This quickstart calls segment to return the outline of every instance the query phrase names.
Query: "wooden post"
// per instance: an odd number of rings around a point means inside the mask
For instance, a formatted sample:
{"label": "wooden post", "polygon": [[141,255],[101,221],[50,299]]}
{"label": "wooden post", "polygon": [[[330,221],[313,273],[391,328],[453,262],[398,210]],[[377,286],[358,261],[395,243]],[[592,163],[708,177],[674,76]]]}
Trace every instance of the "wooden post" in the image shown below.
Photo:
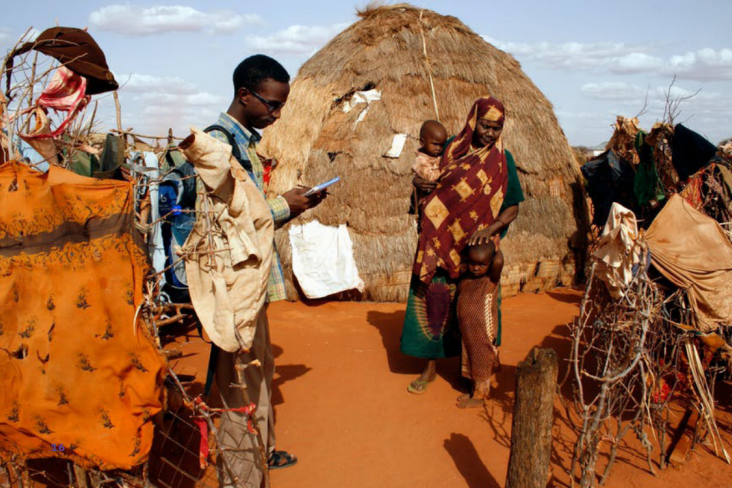
{"label": "wooden post", "polygon": [[516,377],[516,391],[512,425],[511,446],[506,484],[506,488],[546,488],[550,477],[549,465],[551,452],[554,396],[556,391],[558,372],[558,358],[554,349],[542,349],[534,347],[523,362],[518,363]]}
{"label": "wooden post", "polygon": [[693,445],[694,438],[696,433],[697,425],[700,417],[699,412],[693,408],[686,411],[676,431],[668,452],[666,456],[666,463],[677,467],[686,462],[690,451]]}

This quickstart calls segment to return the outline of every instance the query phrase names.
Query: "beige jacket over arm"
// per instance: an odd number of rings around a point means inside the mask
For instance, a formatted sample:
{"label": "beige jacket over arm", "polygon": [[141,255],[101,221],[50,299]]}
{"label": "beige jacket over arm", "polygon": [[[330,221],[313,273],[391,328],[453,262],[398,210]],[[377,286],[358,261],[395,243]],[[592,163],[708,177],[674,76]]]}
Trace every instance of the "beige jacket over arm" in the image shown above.
{"label": "beige jacket over arm", "polygon": [[181,144],[182,153],[194,166],[205,187],[199,194],[196,207],[197,213],[196,223],[183,248],[183,254],[192,302],[204,329],[215,344],[227,352],[250,349],[255,331],[257,315],[264,308],[273,252],[274,225],[270,209],[262,194],[233,156],[230,146],[193,127],[192,135]]}

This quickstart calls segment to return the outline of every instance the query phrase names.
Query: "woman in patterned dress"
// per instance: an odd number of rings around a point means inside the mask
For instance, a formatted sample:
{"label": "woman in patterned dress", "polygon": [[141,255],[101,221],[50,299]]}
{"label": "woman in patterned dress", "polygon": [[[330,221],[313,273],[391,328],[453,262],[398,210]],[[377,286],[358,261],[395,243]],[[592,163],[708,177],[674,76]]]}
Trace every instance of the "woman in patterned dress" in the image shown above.
{"label": "woman in patterned dress", "polygon": [[[420,395],[436,377],[436,359],[458,355],[461,349],[461,340],[455,318],[455,298],[458,279],[464,267],[463,250],[468,244],[472,245],[503,237],[509,225],[518,216],[518,204],[524,199],[513,158],[503,147],[502,132],[505,119],[505,110],[501,102],[492,97],[481,97],[472,105],[464,128],[448,145],[444,152],[441,165],[442,174],[439,180],[431,185],[415,177],[415,186],[429,194],[425,200],[418,243],[401,340],[401,351],[408,355],[426,359],[426,365],[421,375],[409,384],[408,391]],[[500,300],[498,306],[498,344],[500,344]]]}

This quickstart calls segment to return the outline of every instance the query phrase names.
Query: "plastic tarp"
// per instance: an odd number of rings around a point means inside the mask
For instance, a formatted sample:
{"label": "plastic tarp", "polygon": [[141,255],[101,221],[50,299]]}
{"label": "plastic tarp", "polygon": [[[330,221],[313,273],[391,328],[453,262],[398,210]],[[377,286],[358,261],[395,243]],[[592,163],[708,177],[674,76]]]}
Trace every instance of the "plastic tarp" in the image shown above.
{"label": "plastic tarp", "polygon": [[607,151],[596,158],[586,163],[581,167],[581,171],[587,182],[587,191],[592,201],[594,208],[593,224],[600,226],[607,221],[612,204],[617,202],[632,210],[635,206],[634,183],[635,173],[630,163],[620,158],[612,151]]}
{"label": "plastic tarp", "polygon": [[359,276],[357,267],[353,254],[353,246],[346,224],[336,227],[326,226],[317,221],[312,221],[300,226],[291,226],[289,233],[292,250],[292,267],[299,284],[307,298],[315,299],[354,289],[363,291],[364,283]]}
{"label": "plastic tarp", "polygon": [[700,329],[705,332],[712,330],[719,325],[732,325],[732,245],[719,224],[713,219],[698,211],[679,195],[673,195],[646,232],[646,239],[651,251],[653,265],[672,283],[682,289],[687,290],[689,299],[697,314]]}
{"label": "plastic tarp", "polygon": [[[143,174],[144,184],[149,189],[150,207],[150,217],[151,227],[149,230],[148,250],[155,272],[160,273],[166,268],[166,258],[162,235],[159,208],[159,186],[157,182],[160,176],[159,165],[159,161],[155,153],[149,152],[143,152],[139,153],[132,153],[131,158],[134,163],[131,170],[135,174]],[[165,283],[163,274],[161,277],[161,286]]]}

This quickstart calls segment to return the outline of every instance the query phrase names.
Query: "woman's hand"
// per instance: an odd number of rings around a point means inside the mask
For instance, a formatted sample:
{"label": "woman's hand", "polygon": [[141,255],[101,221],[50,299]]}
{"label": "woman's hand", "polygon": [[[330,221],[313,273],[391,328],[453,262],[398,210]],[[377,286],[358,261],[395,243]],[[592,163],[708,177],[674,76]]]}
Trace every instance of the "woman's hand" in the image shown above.
{"label": "woman's hand", "polygon": [[476,245],[487,242],[488,240],[497,235],[509,226],[516,218],[518,216],[519,208],[518,204],[506,208],[486,229],[475,232],[468,241],[468,245]]}
{"label": "woman's hand", "polygon": [[476,231],[470,238],[468,242],[468,246],[473,246],[487,243],[497,234],[501,231],[503,224],[499,221],[496,221],[483,230]]}
{"label": "woman's hand", "polygon": [[430,181],[423,178],[419,176],[415,175],[413,179],[413,186],[423,193],[428,194],[432,192],[437,186],[437,182]]}

